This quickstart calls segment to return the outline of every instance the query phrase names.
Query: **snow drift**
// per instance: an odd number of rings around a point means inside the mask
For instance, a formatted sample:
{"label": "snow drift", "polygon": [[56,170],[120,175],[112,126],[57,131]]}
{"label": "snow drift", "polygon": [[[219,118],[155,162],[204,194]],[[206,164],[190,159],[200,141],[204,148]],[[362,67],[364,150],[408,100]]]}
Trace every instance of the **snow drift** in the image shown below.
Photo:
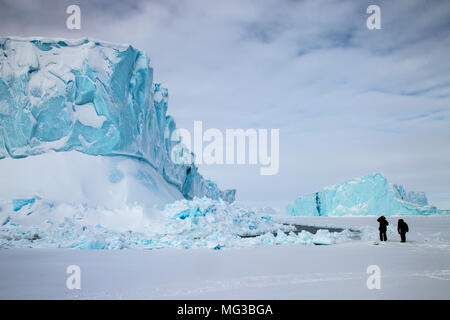
{"label": "snow drift", "polygon": [[327,187],[322,191],[300,197],[286,207],[287,214],[293,216],[334,216],[357,215],[376,215],[380,216],[403,215],[421,215],[448,214],[449,210],[440,210],[433,206],[429,206],[425,193],[421,192],[406,192],[402,186],[389,184],[385,176],[378,173],[359,178],[351,179],[342,183],[333,186]]}
{"label": "snow drift", "polygon": [[[0,38],[0,154],[2,186],[0,197],[42,197],[52,201],[67,202],[94,200],[94,204],[114,207],[118,205],[117,199],[121,199],[121,205],[137,201],[143,204],[164,204],[177,199],[205,196],[214,199],[223,199],[228,202],[234,201],[235,190],[221,191],[215,183],[202,177],[194,164],[177,164],[172,161],[173,157],[182,158],[190,151],[185,148],[177,148],[178,153],[171,156],[172,149],[180,141],[171,141],[171,133],[176,129],[174,119],[167,115],[168,91],[159,84],[153,82],[153,70],[149,65],[149,60],[144,53],[130,46],[111,44],[85,39],[73,41],[69,40]],[[86,156],[81,157],[70,151],[76,151]],[[22,161],[29,156],[34,161]],[[38,186],[35,191],[29,184]]]}

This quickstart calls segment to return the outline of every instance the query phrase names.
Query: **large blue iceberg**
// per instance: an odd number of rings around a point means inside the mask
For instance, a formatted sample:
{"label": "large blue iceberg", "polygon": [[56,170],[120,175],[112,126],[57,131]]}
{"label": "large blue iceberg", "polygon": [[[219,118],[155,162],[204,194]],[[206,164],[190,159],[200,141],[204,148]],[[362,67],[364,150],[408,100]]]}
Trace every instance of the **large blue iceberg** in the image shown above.
{"label": "large blue iceberg", "polygon": [[300,197],[295,200],[293,204],[288,204],[286,208],[288,215],[295,216],[335,216],[358,215],[375,215],[379,216],[404,215],[421,215],[448,214],[449,210],[440,210],[433,206],[429,205],[425,193],[421,192],[406,192],[404,188],[399,185],[391,185],[383,174],[378,173],[359,178],[351,179],[336,185],[324,188],[322,191]]}
{"label": "large blue iceberg", "polygon": [[[202,177],[193,163],[176,164],[172,160],[171,153],[174,146],[180,142],[171,140],[171,134],[176,128],[174,119],[167,114],[168,90],[153,81],[153,70],[145,53],[127,45],[112,44],[85,39],[75,40],[0,38],[0,159],[9,158],[18,159],[53,152],[65,152],[76,151],[87,155],[126,158],[141,162],[159,174],[167,184],[176,188],[185,199],[204,196],[234,202],[235,190],[220,190],[215,183]],[[190,151],[185,148],[179,148],[176,157],[182,158]],[[120,180],[123,173],[113,171],[110,181]]]}

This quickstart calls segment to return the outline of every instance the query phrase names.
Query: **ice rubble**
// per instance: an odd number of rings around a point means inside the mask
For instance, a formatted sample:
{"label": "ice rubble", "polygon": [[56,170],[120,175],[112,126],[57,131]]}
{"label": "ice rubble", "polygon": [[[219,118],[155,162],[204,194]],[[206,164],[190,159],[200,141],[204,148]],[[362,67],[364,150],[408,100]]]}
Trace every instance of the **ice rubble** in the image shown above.
{"label": "ice rubble", "polygon": [[[128,158],[134,175],[127,180],[144,180],[131,185],[149,186],[148,182],[163,181],[162,185],[152,185],[153,190],[147,190],[153,198],[158,198],[158,189],[169,189],[173,187],[178,191],[169,199],[163,198],[161,202],[181,198],[206,197],[234,202],[235,190],[221,191],[214,182],[204,179],[198,172],[194,164],[175,164],[170,157],[173,146],[179,143],[170,140],[171,133],[175,130],[175,122],[167,113],[168,91],[159,84],[153,82],[153,70],[145,53],[130,46],[112,44],[85,39],[77,40],[64,40],[36,38],[32,39],[12,38],[0,38],[0,159],[5,158],[21,159],[26,157],[47,154],[52,151],[60,153],[75,151],[94,157],[90,161],[95,164],[100,156],[110,158],[102,161],[112,174],[108,185],[111,190],[118,189],[130,195],[135,191],[115,188],[114,183],[122,180],[130,171],[121,171],[111,156]],[[76,167],[76,162],[66,157],[55,158],[54,168]],[[10,181],[23,179],[19,168],[9,173]],[[89,180],[92,170],[79,172],[81,176],[73,180],[75,184],[79,179]],[[180,147],[174,157],[183,158],[188,150]],[[18,196],[23,191],[20,186],[10,191]],[[30,181],[34,179],[34,173],[26,178]],[[74,188],[83,189],[88,183]],[[40,196],[47,198],[45,189]],[[126,203],[131,203],[131,199],[125,198]],[[54,165],[47,161],[47,167]],[[60,175],[66,174],[61,170]]]}
{"label": "ice rubble", "polygon": [[361,178],[351,179],[336,185],[324,188],[323,191],[303,196],[296,199],[293,204],[286,205],[287,215],[294,216],[334,216],[357,215],[382,215],[386,216],[397,215],[419,215],[450,214],[449,210],[440,210],[433,206],[429,205],[425,193],[421,192],[406,192],[402,186],[389,184],[385,176],[380,173],[374,173]]}
{"label": "ice rubble", "polygon": [[205,198],[183,199],[168,205],[162,210],[144,208],[138,205],[115,209],[90,208],[82,205],[54,204],[43,199],[34,198],[0,202],[0,248],[23,247],[48,248],[113,249],[137,248],[154,249],[171,247],[184,248],[201,248],[220,249],[230,247],[242,247],[264,245],[295,244],[309,245],[316,244],[332,244],[349,239],[346,232],[334,233],[322,230],[314,234],[303,231],[297,234],[293,232],[294,228],[271,217],[258,214],[250,210],[239,207],[234,203],[230,204],[223,201]]}

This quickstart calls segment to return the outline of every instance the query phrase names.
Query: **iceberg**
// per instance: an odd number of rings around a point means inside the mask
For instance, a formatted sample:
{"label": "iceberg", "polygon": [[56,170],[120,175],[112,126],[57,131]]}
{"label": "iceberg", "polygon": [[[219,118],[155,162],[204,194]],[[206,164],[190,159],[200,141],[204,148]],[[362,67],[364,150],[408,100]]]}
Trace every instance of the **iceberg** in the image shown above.
{"label": "iceberg", "polygon": [[266,207],[259,212],[239,206],[235,201],[235,190],[220,190],[217,184],[203,177],[193,162],[181,162],[177,160],[196,157],[179,141],[171,139],[176,126],[174,119],[168,113],[168,90],[153,81],[153,70],[146,54],[128,45],[113,44],[85,39],[75,40],[32,38],[0,38],[0,174],[3,182],[0,186],[0,248],[32,247],[37,248],[71,248],[100,250],[133,248],[154,249],[173,247],[182,248],[209,248],[215,250],[231,247],[246,247],[264,245],[297,244],[305,245],[330,244],[350,239],[346,233],[322,233],[296,232],[296,227],[273,218],[274,210]]}
{"label": "iceberg", "polygon": [[[51,200],[59,200],[53,197],[64,184],[66,197],[88,197],[102,199],[97,205],[108,205],[112,198],[124,196],[124,204],[132,201],[151,202],[165,204],[178,199],[191,199],[205,196],[212,199],[222,199],[227,202],[234,202],[235,190],[220,190],[217,184],[203,177],[193,162],[180,164],[172,159],[184,157],[191,152],[170,137],[176,128],[175,120],[167,114],[168,102],[168,90],[153,80],[153,70],[145,53],[130,46],[83,39],[78,40],[0,37],[0,157],[2,177],[7,177],[11,185],[0,190],[2,197],[27,199],[39,196]],[[45,179],[45,174],[53,176],[59,182],[40,184],[35,180]],[[30,182],[36,184],[40,192],[36,194],[24,190]],[[26,158],[36,159],[41,156],[42,166],[36,166],[30,161],[20,161]],[[92,182],[95,178],[106,181],[102,186]],[[69,187],[66,180],[57,177],[63,177],[78,185]],[[68,174],[67,170],[78,173],[78,177]],[[75,153],[84,154],[84,158],[76,157]],[[175,145],[178,153],[172,155]],[[21,172],[29,170],[26,176]]]}
{"label": "iceberg", "polygon": [[352,215],[359,216],[374,215],[378,216],[407,215],[422,215],[449,214],[449,210],[440,210],[433,206],[429,205],[425,193],[421,192],[406,192],[403,186],[390,184],[385,176],[380,173],[375,173],[359,178],[351,179],[336,185],[324,188],[322,191],[300,197],[295,200],[293,204],[286,205],[286,213],[291,216],[343,216]]}

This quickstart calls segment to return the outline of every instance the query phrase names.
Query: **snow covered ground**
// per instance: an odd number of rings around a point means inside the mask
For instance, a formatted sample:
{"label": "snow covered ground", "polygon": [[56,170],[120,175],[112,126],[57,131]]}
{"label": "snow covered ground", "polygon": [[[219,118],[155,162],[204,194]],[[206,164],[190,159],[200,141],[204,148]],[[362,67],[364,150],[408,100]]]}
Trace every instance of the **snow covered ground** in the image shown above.
{"label": "snow covered ground", "polygon": [[[33,298],[52,299],[276,299],[450,299],[450,216],[415,216],[405,218],[410,228],[406,243],[400,243],[395,228],[398,217],[389,217],[388,242],[374,245],[377,238],[377,225],[375,217],[274,217],[294,224],[345,227],[361,230],[362,239],[342,241],[332,245],[292,244],[269,244],[253,247],[237,247],[214,250],[207,248],[192,249],[168,248],[153,250],[136,249],[114,250],[47,249],[43,248],[13,248],[0,250],[0,299],[29,299]],[[70,290],[66,288],[66,268],[70,265],[78,265],[81,269],[81,290]],[[381,288],[370,290],[366,287],[367,267],[371,265],[378,265],[381,271]]]}

